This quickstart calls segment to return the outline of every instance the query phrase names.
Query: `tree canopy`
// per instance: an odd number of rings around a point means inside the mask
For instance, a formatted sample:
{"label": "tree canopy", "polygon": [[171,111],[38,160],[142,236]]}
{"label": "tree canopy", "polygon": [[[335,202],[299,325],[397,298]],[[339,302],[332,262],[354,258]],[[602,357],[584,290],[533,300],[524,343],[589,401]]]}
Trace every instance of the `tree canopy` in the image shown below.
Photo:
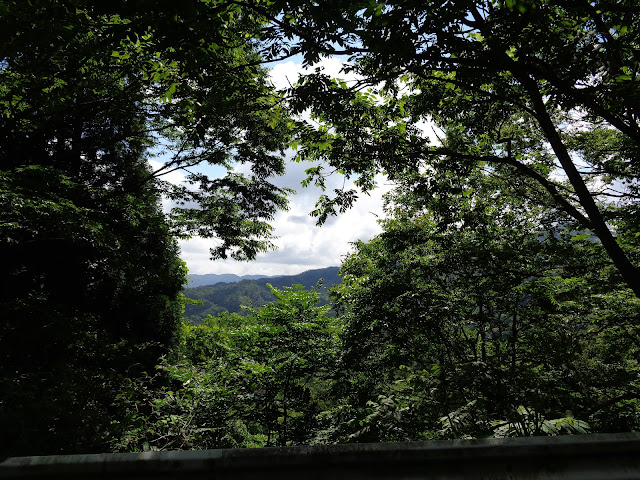
{"label": "tree canopy", "polygon": [[[488,174],[513,177],[513,188],[517,190],[521,178],[535,179],[547,202],[564,210],[585,229],[596,235],[627,285],[640,296],[640,278],[635,250],[638,219],[638,156],[640,141],[638,118],[638,28],[635,2],[593,2],[463,1],[437,2],[392,1],[379,2],[363,1],[344,2],[278,2],[282,15],[272,17],[277,29],[311,65],[325,55],[345,55],[349,62],[344,70],[361,78],[351,84],[331,78],[319,70],[307,76],[292,90],[294,110],[310,109],[316,124],[301,122],[299,158],[323,161],[318,168],[308,170],[311,178],[321,184],[324,173],[334,170],[357,177],[356,183],[366,191],[372,187],[374,173],[383,172],[393,180],[417,170],[430,172],[421,183],[430,196],[458,194],[455,182],[476,169],[484,169]],[[355,192],[338,191],[319,200],[320,220],[353,201]],[[429,141],[429,125],[443,137],[438,141]]]}
{"label": "tree canopy", "polygon": [[[98,449],[108,428],[112,398],[124,378],[152,368],[174,343],[181,323],[180,291],[185,280],[185,267],[178,257],[176,239],[196,235],[212,239],[211,257],[250,258],[270,247],[271,227],[268,222],[277,210],[286,207],[286,191],[273,186],[267,177],[284,172],[282,151],[287,143],[286,113],[263,68],[256,38],[263,23],[236,5],[219,2],[186,1],[179,4],[117,1],[105,4],[86,1],[58,0],[26,2],[12,1],[0,3],[0,255],[3,261],[0,301],[1,425],[9,452],[30,445],[33,453]],[[163,176],[179,169],[188,182],[179,186],[163,181]],[[232,169],[243,162],[252,166],[245,176]],[[169,213],[162,210],[161,197],[172,203]],[[216,165],[224,174],[208,175]]]}
{"label": "tree canopy", "polygon": [[[635,430],[630,414],[636,402],[635,366],[639,300],[623,286],[610,267],[602,245],[570,230],[559,232],[556,225],[568,222],[568,215],[561,210],[550,211],[543,205],[532,205],[527,198],[504,190],[496,195],[496,179],[479,174],[463,185],[473,191],[472,195],[449,198],[446,219],[439,212],[424,208],[422,196],[412,190],[412,181],[395,192],[383,233],[369,242],[360,242],[342,265],[343,284],[334,290],[336,306],[343,320],[340,381],[349,415],[362,423],[340,426],[341,438],[355,437],[360,441],[383,441],[411,439],[546,434],[583,427],[601,431]],[[534,192],[538,186],[531,180],[524,187]]]}
{"label": "tree canopy", "polygon": [[[266,71],[261,65],[256,39],[261,23],[239,7],[215,2],[189,2],[179,5],[118,2],[102,6],[87,2],[62,2],[6,3],[2,18],[2,96],[3,100],[2,155],[4,168],[20,168],[27,165],[54,166],[94,188],[103,196],[95,201],[105,202],[134,190],[151,189],[168,195],[177,204],[167,220],[173,234],[217,238],[221,242],[212,249],[213,256],[247,258],[268,247],[270,226],[264,221],[285,205],[284,192],[265,180],[271,175],[284,172],[281,152],[286,146],[285,109],[278,107],[281,100],[269,85]],[[137,145],[159,149],[168,161],[155,170],[130,179],[128,153]],[[192,168],[203,163],[229,168],[238,163],[252,163],[251,175],[247,177],[232,172],[221,178],[212,178]],[[192,188],[157,181],[173,170],[183,170]]]}
{"label": "tree canopy", "polygon": [[[639,429],[638,341],[640,247],[639,2],[501,0],[397,1],[207,0],[163,1],[12,0],[0,2],[0,256],[2,262],[0,299],[0,455],[339,442],[624,431]],[[350,176],[362,192],[371,191],[380,172],[397,185],[387,202],[382,235],[356,244],[340,270],[345,283],[333,290],[334,319],[320,302],[318,289],[270,288],[276,301],[241,315],[224,313],[197,326],[183,325],[185,266],[179,257],[177,239],[197,235],[211,240],[211,258],[250,259],[271,246],[273,217],[291,191],[275,187],[270,177],[284,172],[285,149],[295,146],[297,159],[315,161],[305,182],[324,187],[327,174]],[[341,55],[354,82],[331,78],[318,67],[285,92],[275,91],[264,64],[300,54],[311,68],[325,56]],[[359,192],[341,189],[321,195],[314,213],[321,222],[352,204]],[[162,179],[178,170],[187,181],[179,186]]]}

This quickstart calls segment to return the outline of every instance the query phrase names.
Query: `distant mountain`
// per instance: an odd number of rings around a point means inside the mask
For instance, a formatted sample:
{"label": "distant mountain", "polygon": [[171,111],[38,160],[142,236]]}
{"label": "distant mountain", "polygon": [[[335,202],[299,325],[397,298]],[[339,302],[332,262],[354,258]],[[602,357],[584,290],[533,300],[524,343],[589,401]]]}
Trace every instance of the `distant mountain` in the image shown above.
{"label": "distant mountain", "polygon": [[248,275],[240,276],[233,274],[204,274],[200,275],[196,274],[190,274],[186,277],[188,281],[187,285],[189,288],[193,288],[206,285],[214,285],[220,283],[233,283],[244,280],[260,279],[265,278],[271,278],[264,275]]}
{"label": "distant mountain", "polygon": [[[342,282],[338,272],[338,267],[328,267],[323,269],[309,270],[297,275],[273,277],[264,277],[256,279],[243,279],[239,281],[215,284],[185,289],[184,295],[189,298],[202,301],[204,305],[186,305],[185,314],[188,321],[193,324],[198,324],[209,315],[216,315],[224,311],[241,313],[245,311],[240,307],[252,305],[257,308],[276,299],[268,288],[267,283],[279,289],[296,284],[301,284],[307,289],[316,285],[319,280],[323,279],[323,287],[329,287]],[[327,303],[328,293],[326,288],[321,293],[323,297],[323,303]]]}

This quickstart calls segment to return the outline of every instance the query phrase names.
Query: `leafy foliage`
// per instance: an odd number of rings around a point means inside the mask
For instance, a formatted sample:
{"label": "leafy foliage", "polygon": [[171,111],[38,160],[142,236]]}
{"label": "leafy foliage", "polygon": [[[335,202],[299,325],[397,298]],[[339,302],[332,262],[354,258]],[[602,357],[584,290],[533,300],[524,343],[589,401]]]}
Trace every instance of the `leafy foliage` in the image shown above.
{"label": "leafy foliage", "polygon": [[[9,4],[0,25],[3,33],[2,96],[2,157],[5,170],[25,165],[55,166],[97,189],[99,206],[111,199],[145,187],[168,194],[176,203],[169,220],[174,234],[217,238],[222,242],[211,250],[213,256],[250,258],[267,247],[271,227],[266,223],[278,208],[286,207],[283,191],[266,181],[269,175],[283,173],[284,164],[280,152],[285,148],[287,135],[286,115],[263,70],[254,42],[244,40],[256,35],[261,23],[235,6],[193,0],[168,9],[166,5],[148,5],[143,2],[117,2],[98,7],[91,2],[70,2],[62,1]],[[135,177],[130,174],[140,152],[136,147],[154,145],[168,160],[160,169]],[[219,179],[188,168],[207,163],[229,169],[236,163],[251,163],[251,175],[245,176],[232,172]],[[177,186],[153,180],[175,170],[183,170],[191,186]]]}
{"label": "leafy foliage", "polygon": [[[178,256],[176,240],[195,234],[212,239],[212,256],[248,259],[270,247],[271,220],[276,210],[286,207],[286,192],[268,182],[269,175],[283,173],[283,153],[288,135],[286,113],[268,80],[254,41],[262,22],[236,6],[215,2],[188,1],[178,4],[119,1],[106,4],[84,1],[3,2],[0,8],[0,255],[4,262],[0,282],[8,287],[0,293],[0,427],[4,430],[0,452],[4,454],[102,451],[108,441],[113,397],[132,380],[155,367],[161,354],[169,354],[181,322],[181,289],[186,271]],[[176,186],[160,179],[177,169],[184,172],[189,184]],[[163,213],[160,201],[163,195],[172,201],[170,213]],[[165,164],[152,170],[149,159],[159,154]],[[245,163],[250,166],[246,175],[231,171],[235,165]],[[222,169],[222,178],[208,177],[213,165]]]}
{"label": "leafy foliage", "polygon": [[[187,0],[179,3],[131,1],[37,0],[0,3],[0,253],[4,261],[0,297],[0,455],[257,446],[627,431],[640,429],[638,372],[640,296],[638,197],[638,6],[633,2],[434,2],[353,0],[348,2]],[[286,190],[276,188],[268,178],[284,172],[283,151],[297,145],[297,159],[317,161],[304,183],[324,186],[328,171],[352,177],[360,191],[371,191],[380,172],[398,185],[388,199],[384,232],[367,243],[358,242],[342,267],[343,283],[334,288],[335,319],[320,301],[320,288],[270,287],[275,301],[246,311],[207,317],[201,325],[180,325],[185,268],[178,256],[176,239],[197,235],[212,240],[211,257],[248,259],[271,247],[271,218],[286,205]],[[274,90],[261,63],[301,53],[309,67],[328,54],[348,55],[345,71],[359,78],[349,83],[313,70],[284,96]],[[314,212],[320,223],[351,206],[358,192],[339,190],[321,196]],[[186,176],[187,185],[172,185],[161,178],[178,170]],[[164,165],[151,169],[153,156],[164,158]],[[162,196],[171,201],[168,214],[161,209]]]}
{"label": "leafy foliage", "polygon": [[[311,440],[318,424],[317,417],[325,397],[336,345],[335,319],[325,316],[330,306],[317,306],[319,299],[318,290],[304,291],[299,285],[281,290],[271,287],[276,300],[258,309],[250,309],[248,316],[224,313],[217,317],[208,317],[202,325],[184,327],[182,356],[175,361],[167,361],[160,367],[171,385],[153,389],[150,383],[121,393],[120,404],[126,409],[122,416],[128,423],[122,426],[122,432],[114,447],[119,450],[236,447],[303,444]],[[139,415],[140,404],[146,413]]]}
{"label": "leafy foliage", "polygon": [[[293,109],[300,112],[310,109],[311,121],[300,120],[298,159],[322,162],[319,166],[308,170],[309,180],[323,186],[325,173],[335,171],[356,179],[354,184],[365,192],[373,187],[375,174],[382,172],[394,181],[418,171],[424,173],[428,195],[457,189],[456,178],[467,178],[472,172],[489,168],[493,174],[516,180],[511,188],[515,194],[521,181],[534,180],[546,203],[564,211],[584,228],[596,235],[627,285],[640,297],[637,257],[628,244],[626,229],[635,239],[638,210],[638,153],[640,145],[637,105],[639,87],[637,50],[639,28],[633,12],[639,5],[600,1],[586,5],[569,2],[423,2],[358,0],[338,3],[291,1],[275,2],[288,22],[277,22],[277,29],[312,66],[327,54],[349,55],[345,72],[359,79],[348,83],[316,70],[291,89]],[[317,213],[321,222],[352,204],[357,191],[337,191],[319,198]]]}
{"label": "leafy foliage", "polygon": [[[625,431],[637,429],[637,367],[636,324],[640,306],[612,270],[600,243],[575,234],[566,215],[532,203],[524,196],[511,196],[506,189],[497,194],[493,177],[481,174],[474,180],[473,193],[437,201],[446,210],[424,209],[423,198],[410,184],[392,197],[393,217],[383,222],[385,232],[368,243],[361,243],[342,266],[343,284],[335,289],[337,305],[343,313],[341,376],[344,406],[336,438],[343,440],[380,441],[411,439],[546,434],[581,432],[589,427],[597,431]],[[617,408],[634,410],[636,414],[619,415]]]}

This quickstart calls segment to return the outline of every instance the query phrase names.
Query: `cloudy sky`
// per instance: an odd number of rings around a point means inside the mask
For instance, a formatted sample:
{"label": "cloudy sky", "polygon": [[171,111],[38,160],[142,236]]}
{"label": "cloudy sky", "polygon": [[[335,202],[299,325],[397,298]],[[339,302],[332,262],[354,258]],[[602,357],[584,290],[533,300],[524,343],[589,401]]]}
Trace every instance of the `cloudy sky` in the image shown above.
{"label": "cloudy sky", "polygon": [[[350,251],[350,242],[369,239],[381,231],[377,221],[382,215],[382,194],[392,187],[381,178],[378,189],[369,195],[361,195],[351,210],[337,217],[332,217],[321,228],[315,225],[316,219],[309,216],[320,194],[319,189],[312,187],[302,188],[300,182],[305,177],[304,170],[312,165],[289,162],[286,175],[273,180],[277,186],[293,188],[297,193],[290,197],[290,209],[285,212],[279,212],[273,222],[277,250],[261,254],[252,262],[238,262],[233,260],[211,261],[209,257],[210,240],[198,238],[180,242],[182,260],[186,261],[190,274],[218,273],[279,275],[294,274],[311,269],[339,265],[342,257]],[[275,65],[272,69],[272,79],[276,87],[285,88],[296,81],[302,69],[301,64],[293,61],[287,61]],[[326,59],[322,64],[327,74],[349,79],[339,73],[341,64],[338,59]],[[342,187],[343,178],[336,176],[327,182],[328,189]],[[182,178],[177,171],[166,180],[177,182]]]}

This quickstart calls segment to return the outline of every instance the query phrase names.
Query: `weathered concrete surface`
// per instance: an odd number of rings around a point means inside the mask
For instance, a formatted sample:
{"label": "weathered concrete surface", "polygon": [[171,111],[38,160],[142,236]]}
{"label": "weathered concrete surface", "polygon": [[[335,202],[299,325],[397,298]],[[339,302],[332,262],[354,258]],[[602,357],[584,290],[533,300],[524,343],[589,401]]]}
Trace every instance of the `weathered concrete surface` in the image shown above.
{"label": "weathered concrete surface", "polygon": [[81,479],[203,479],[228,480],[263,479],[267,480],[366,479],[395,479],[399,480],[436,479],[640,479],[640,434],[616,434],[455,441],[336,445],[332,446],[249,449],[229,449],[175,452],[151,452],[128,454],[105,454],[10,458],[0,464],[0,479]]}

